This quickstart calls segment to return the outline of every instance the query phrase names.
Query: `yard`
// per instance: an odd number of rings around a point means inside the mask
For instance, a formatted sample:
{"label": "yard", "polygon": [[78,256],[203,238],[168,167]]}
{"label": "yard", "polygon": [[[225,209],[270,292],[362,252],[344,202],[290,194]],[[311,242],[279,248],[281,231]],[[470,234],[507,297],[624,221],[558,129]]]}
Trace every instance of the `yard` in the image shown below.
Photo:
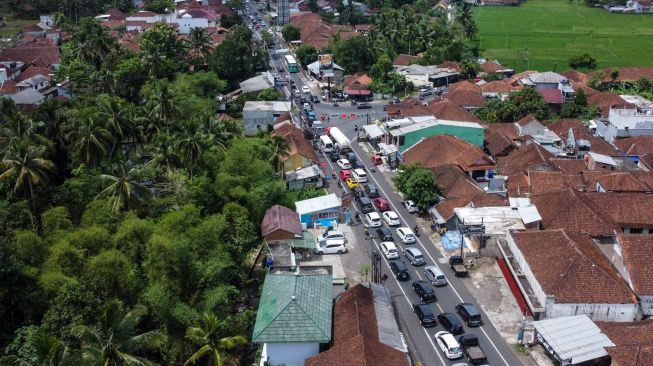
{"label": "yard", "polygon": [[530,0],[517,7],[507,6],[480,6],[473,9],[478,27],[481,52],[486,57],[499,60],[501,64],[519,71],[529,69],[563,71],[569,69],[568,62],[570,57],[587,52],[598,60],[598,68],[617,66],[638,66],[653,65],[653,14],[612,14],[603,9],[586,7],[583,3],[572,3],[568,0]]}

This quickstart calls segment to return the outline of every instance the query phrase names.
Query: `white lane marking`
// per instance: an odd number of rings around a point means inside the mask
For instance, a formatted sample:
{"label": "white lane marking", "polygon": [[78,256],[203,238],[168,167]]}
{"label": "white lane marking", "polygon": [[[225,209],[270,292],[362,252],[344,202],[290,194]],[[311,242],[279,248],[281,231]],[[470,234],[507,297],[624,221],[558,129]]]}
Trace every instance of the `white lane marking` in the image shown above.
{"label": "white lane marking", "polygon": [[[394,209],[397,214],[403,221],[407,223],[407,221],[399,211],[388,194],[386,193],[377,180],[372,174],[369,174],[370,178],[373,179],[376,184],[378,189],[384,194],[388,202]],[[493,347],[506,366],[510,366],[496,346],[492,340],[483,328],[480,328],[482,332]],[[419,244],[431,260],[433,263],[437,263],[426,248],[422,242],[420,238],[416,238]],[[453,287],[450,282],[449,286],[453,291],[461,302],[465,302],[460,295],[456,290],[454,286]],[[357,152],[353,148],[352,151],[362,163],[363,161]],[[447,277],[447,283],[449,281]]]}

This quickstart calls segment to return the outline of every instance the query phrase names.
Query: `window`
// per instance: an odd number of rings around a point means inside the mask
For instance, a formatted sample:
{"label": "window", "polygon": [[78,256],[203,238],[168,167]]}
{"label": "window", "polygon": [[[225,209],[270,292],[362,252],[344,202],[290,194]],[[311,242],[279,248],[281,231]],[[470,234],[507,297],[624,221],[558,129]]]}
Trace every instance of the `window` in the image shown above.
{"label": "window", "polygon": [[641,228],[630,228],[629,233],[632,234],[641,234],[643,233],[643,229]]}
{"label": "window", "polygon": [[327,212],[322,212],[318,214],[318,218],[322,219],[331,218],[337,218],[338,216],[338,212],[336,211],[331,211]]}

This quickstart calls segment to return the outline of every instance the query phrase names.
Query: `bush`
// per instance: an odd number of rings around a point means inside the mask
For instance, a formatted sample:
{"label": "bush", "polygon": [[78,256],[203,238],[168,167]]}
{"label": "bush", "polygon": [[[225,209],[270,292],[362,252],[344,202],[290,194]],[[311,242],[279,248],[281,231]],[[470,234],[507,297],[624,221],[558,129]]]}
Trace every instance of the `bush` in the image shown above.
{"label": "bush", "polygon": [[597,60],[593,57],[587,53],[579,55],[570,58],[569,62],[569,66],[574,69],[595,69],[597,66]]}
{"label": "bush", "polygon": [[42,221],[43,231],[44,235],[49,235],[53,233],[58,230],[66,230],[72,228],[72,222],[70,218],[69,212],[67,208],[63,206],[59,206],[48,210],[42,214]]}

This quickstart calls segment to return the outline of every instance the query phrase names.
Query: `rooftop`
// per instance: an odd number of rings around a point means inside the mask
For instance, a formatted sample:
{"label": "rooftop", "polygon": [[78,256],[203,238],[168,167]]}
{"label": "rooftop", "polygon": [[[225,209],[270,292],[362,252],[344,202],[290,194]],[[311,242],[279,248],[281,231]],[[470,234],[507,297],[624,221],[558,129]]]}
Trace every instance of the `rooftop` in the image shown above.
{"label": "rooftop", "polygon": [[334,193],[327,195],[309,199],[295,202],[296,210],[300,215],[316,212],[327,209],[341,206],[341,201],[339,197]]}
{"label": "rooftop", "polygon": [[487,156],[480,148],[467,142],[450,135],[435,135],[421,140],[416,144],[404,151],[403,155],[405,163],[420,163],[423,167],[432,168],[442,165],[449,164],[453,164],[459,166],[462,170],[467,172],[476,170],[495,169],[495,164],[491,157]]}
{"label": "rooftop", "polygon": [[649,366],[651,358],[653,360],[653,320],[643,320],[645,321],[627,322],[596,322],[596,324],[610,339],[617,346],[606,348],[611,357],[613,362],[621,366]]}
{"label": "rooftop", "polygon": [[291,110],[291,102],[273,101],[246,101],[243,111],[266,111],[283,112],[287,112]]}
{"label": "rooftop", "polygon": [[454,209],[454,214],[463,222],[470,225],[483,224],[485,227],[485,233],[491,235],[503,235],[507,234],[508,230],[521,230],[525,229],[524,223],[521,215],[518,210],[514,210],[508,206],[503,206],[499,207],[460,207]]}
{"label": "rooftop", "polygon": [[653,236],[649,235],[633,234],[618,234],[617,237],[618,244],[620,248],[624,266],[628,274],[627,280],[630,286],[637,295],[642,296],[649,296],[653,295],[653,281],[650,280],[653,278]]}
{"label": "rooftop", "polygon": [[266,210],[266,211],[261,224],[261,233],[263,237],[266,237],[274,232],[281,231],[281,236],[285,236],[287,239],[291,239],[298,235],[302,235],[302,227],[297,213],[290,209],[280,205],[276,205]]}

